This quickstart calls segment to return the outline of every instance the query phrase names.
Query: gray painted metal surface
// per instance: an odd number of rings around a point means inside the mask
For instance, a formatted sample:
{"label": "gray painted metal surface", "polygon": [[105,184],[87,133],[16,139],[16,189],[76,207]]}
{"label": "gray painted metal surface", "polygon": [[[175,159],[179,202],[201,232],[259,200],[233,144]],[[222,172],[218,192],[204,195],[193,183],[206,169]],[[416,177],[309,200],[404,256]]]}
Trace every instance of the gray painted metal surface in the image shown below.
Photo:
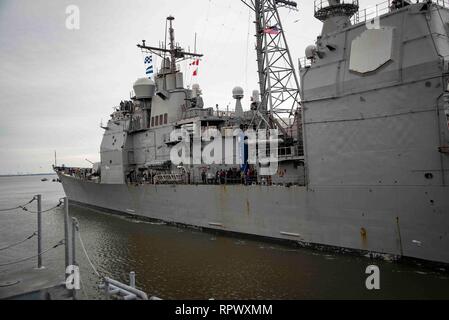
{"label": "gray painted metal surface", "polygon": [[120,212],[181,224],[281,239],[396,255],[400,256],[402,251],[404,256],[434,261],[449,263],[448,211],[449,213],[448,191],[447,187],[421,186],[398,188],[394,186],[336,187],[318,187],[308,190],[304,187],[234,186],[144,185],[139,186],[125,185],[102,185],[65,176],[61,176],[65,191],[71,199],[85,204]]}

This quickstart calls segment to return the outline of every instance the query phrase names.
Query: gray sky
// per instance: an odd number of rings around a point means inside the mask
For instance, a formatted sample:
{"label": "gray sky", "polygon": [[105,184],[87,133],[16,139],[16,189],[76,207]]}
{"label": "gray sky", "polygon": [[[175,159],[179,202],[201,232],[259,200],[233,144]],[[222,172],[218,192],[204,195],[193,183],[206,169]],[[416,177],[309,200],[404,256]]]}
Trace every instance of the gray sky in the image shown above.
{"label": "gray sky", "polygon": [[[193,48],[195,31],[198,35],[198,51],[206,55],[199,68],[199,76],[193,81],[188,65],[184,65],[186,85],[198,82],[202,88],[206,106],[211,107],[218,103],[224,110],[231,101],[231,89],[237,85],[242,86],[246,93],[244,107],[248,105],[250,92],[257,87],[257,79],[254,46],[254,18],[246,7],[238,0],[172,0],[168,1],[154,0],[0,0],[0,133],[0,174],[23,172],[50,172],[55,149],[58,153],[58,162],[71,166],[90,166],[85,160],[98,161],[100,145],[103,131],[99,126],[101,121],[106,123],[113,109],[122,99],[128,99],[134,80],[145,75],[142,54],[135,45],[145,38],[148,45],[157,45],[164,40],[165,18],[169,15],[175,16],[176,39],[186,48]],[[321,23],[313,18],[313,0],[299,1],[299,12],[282,9],[283,24],[294,61],[303,56],[305,47],[313,43],[321,30]],[[66,17],[66,7],[73,4],[80,8],[81,21],[80,30],[68,30],[65,25]],[[381,1],[371,0],[361,0],[361,6],[366,7]]]}

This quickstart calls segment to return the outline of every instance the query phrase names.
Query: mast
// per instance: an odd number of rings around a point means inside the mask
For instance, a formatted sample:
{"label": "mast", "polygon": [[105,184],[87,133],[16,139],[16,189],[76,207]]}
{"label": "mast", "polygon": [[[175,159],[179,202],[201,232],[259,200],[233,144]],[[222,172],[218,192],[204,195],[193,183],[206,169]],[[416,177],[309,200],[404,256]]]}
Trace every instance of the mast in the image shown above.
{"label": "mast", "polygon": [[192,53],[184,51],[184,49],[180,47],[176,46],[175,39],[175,31],[173,25],[173,21],[176,19],[172,16],[168,16],[167,19],[169,25],[168,29],[169,33],[169,38],[170,44],[169,49],[165,48],[159,48],[155,47],[147,46],[145,40],[142,40],[142,44],[139,44],[136,46],[142,50],[146,50],[157,55],[162,58],[164,58],[164,54],[169,54],[171,59],[170,64],[170,73],[175,73],[177,72],[176,68],[177,62],[183,61],[188,59],[196,57],[198,58],[203,57],[203,54]]}
{"label": "mast", "polygon": [[300,99],[300,88],[298,79],[282,25],[281,19],[278,11],[278,7],[284,7],[296,10],[297,3],[292,1],[278,0],[240,0],[246,5],[255,12],[256,38],[256,48],[260,89],[262,102],[259,110],[261,115],[264,119],[259,126],[269,122],[270,127],[277,128],[285,133],[283,126],[291,125],[285,122],[286,118],[298,117],[301,106]]}
{"label": "mast", "polygon": [[173,25],[173,22],[175,18],[173,16],[169,16],[167,19],[169,22],[169,29],[170,45],[171,65],[171,72],[174,73],[176,72],[176,62],[175,43],[175,37]]}
{"label": "mast", "polygon": [[261,30],[263,30],[263,16],[260,9],[261,4],[258,0],[254,4],[254,9],[256,18],[255,22],[256,32],[256,50],[258,69],[260,92],[262,99],[260,109],[261,112],[264,113],[267,111],[266,88],[266,80],[264,70],[264,65],[265,63],[263,53],[263,49],[264,41],[263,37],[260,33]]}

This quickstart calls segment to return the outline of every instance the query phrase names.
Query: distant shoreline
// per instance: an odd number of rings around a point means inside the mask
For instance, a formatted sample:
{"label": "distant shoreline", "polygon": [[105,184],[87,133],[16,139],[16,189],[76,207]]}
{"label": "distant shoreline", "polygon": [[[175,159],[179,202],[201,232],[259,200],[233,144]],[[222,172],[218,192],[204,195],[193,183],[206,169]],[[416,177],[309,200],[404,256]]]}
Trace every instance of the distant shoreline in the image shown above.
{"label": "distant shoreline", "polygon": [[40,173],[38,174],[16,174],[4,175],[0,175],[0,178],[5,177],[22,177],[39,176],[45,176],[56,175],[56,173]]}

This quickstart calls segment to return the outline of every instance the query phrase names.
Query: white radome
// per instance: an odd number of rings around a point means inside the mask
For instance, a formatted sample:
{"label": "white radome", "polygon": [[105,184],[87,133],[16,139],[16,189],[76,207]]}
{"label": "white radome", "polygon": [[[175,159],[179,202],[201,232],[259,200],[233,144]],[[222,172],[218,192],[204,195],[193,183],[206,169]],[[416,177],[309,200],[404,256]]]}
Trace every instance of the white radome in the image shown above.
{"label": "white radome", "polygon": [[309,45],[305,50],[305,54],[307,59],[313,59],[315,57],[317,50],[316,46],[314,45]]}
{"label": "white radome", "polygon": [[134,83],[133,88],[137,99],[146,99],[151,98],[155,95],[156,86],[154,81],[148,78],[140,78]]}
{"label": "white radome", "polygon": [[244,97],[244,92],[243,88],[239,87],[235,87],[232,91],[233,97],[236,99],[240,99]]}

